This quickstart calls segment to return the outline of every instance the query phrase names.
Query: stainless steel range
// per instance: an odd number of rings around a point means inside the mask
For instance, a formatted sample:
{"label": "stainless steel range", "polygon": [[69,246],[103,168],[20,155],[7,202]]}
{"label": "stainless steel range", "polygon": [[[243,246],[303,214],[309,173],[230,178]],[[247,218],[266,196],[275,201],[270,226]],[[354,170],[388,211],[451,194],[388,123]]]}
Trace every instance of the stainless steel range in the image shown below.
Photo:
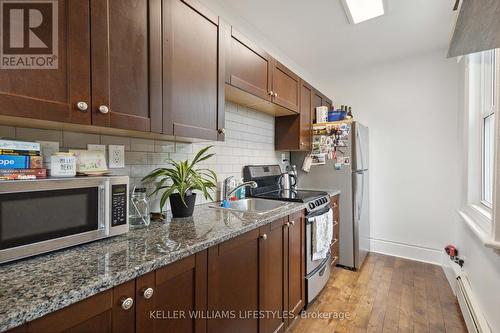
{"label": "stainless steel range", "polygon": [[305,247],[305,258],[306,299],[308,305],[312,302],[325,286],[330,275],[331,263],[332,258],[329,253],[326,258],[313,260],[312,234],[314,229],[314,224],[317,217],[328,214],[330,210],[330,199],[328,193],[323,191],[295,190],[285,190],[281,188],[280,183],[282,174],[279,165],[257,165],[255,166],[245,166],[243,170],[245,181],[255,181],[259,187],[247,189],[246,196],[266,199],[284,201],[301,202],[306,204],[305,229],[306,227]]}

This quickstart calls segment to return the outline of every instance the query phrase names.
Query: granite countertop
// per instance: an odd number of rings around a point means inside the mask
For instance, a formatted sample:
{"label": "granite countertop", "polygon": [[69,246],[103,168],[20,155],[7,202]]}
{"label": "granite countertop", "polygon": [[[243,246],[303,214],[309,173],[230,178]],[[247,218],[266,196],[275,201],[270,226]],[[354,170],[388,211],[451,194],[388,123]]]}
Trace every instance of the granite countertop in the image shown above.
{"label": "granite countertop", "polygon": [[305,208],[303,203],[288,203],[284,206],[268,215],[259,215],[247,213],[225,211],[209,208],[209,204],[197,206],[193,218],[173,219],[169,216],[165,222],[152,222],[149,228],[131,230],[126,234],[15,262],[0,265],[0,333],[77,302],[127,281],[256,228]]}

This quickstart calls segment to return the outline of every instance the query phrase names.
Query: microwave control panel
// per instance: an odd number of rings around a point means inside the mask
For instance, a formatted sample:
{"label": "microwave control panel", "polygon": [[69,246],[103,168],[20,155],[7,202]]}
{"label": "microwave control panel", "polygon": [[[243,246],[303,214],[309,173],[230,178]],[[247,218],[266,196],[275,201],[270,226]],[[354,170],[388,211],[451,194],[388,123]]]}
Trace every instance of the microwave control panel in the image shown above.
{"label": "microwave control panel", "polygon": [[112,185],[111,202],[112,209],[111,210],[111,226],[125,225],[127,220],[127,184],[118,184],[116,185]]}

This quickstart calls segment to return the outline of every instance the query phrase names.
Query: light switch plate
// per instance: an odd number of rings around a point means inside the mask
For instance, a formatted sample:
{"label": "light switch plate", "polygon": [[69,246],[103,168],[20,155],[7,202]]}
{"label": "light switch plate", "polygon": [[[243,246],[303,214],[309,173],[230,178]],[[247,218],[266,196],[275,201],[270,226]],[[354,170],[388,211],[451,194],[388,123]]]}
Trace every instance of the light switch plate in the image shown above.
{"label": "light switch plate", "polygon": [[110,145],[108,146],[109,154],[109,168],[123,168],[125,167],[125,163],[124,148],[126,148],[122,145]]}
{"label": "light switch plate", "polygon": [[87,144],[87,150],[99,151],[103,152],[104,156],[105,156],[106,151],[106,147],[105,145],[95,144]]}
{"label": "light switch plate", "polygon": [[281,155],[281,162],[284,163],[287,161],[286,155],[287,154],[283,153]]}

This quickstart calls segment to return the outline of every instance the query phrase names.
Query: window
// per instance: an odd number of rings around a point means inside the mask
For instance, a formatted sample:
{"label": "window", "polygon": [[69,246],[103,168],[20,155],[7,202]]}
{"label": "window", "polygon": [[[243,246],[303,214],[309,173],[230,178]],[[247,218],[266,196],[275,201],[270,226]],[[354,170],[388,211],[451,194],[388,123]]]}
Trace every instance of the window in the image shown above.
{"label": "window", "polygon": [[492,228],[493,201],[495,186],[494,176],[496,120],[495,114],[496,82],[496,75],[495,50],[472,54],[467,57],[466,73],[467,119],[467,192],[466,205],[470,215],[475,215],[475,219],[484,231],[490,233]]}
{"label": "window", "polygon": [[480,111],[482,119],[482,126],[481,130],[482,136],[482,174],[481,189],[482,195],[481,202],[487,207],[491,209],[493,202],[494,153],[495,129],[495,88],[496,84],[495,75],[495,50],[481,52],[481,92]]}

